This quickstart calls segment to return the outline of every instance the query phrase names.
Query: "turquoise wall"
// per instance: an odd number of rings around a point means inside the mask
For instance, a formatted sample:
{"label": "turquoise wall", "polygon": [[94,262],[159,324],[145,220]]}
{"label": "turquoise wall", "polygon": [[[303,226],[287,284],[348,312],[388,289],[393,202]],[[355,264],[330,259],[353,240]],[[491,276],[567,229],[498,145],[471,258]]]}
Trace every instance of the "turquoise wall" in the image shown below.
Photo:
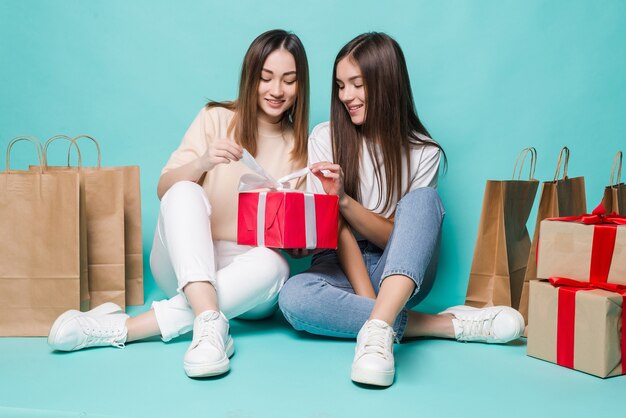
{"label": "turquoise wall", "polygon": [[[88,133],[100,139],[104,165],[141,165],[145,252],[149,251],[159,204],[155,192],[160,169],[178,143],[195,114],[207,99],[221,100],[235,97],[240,65],[247,46],[260,32],[279,27],[297,32],[307,49],[311,69],[312,125],[328,119],[332,61],[341,46],[357,34],[373,30],[388,32],[398,40],[406,54],[418,111],[430,131],[448,151],[450,170],[440,183],[440,191],[447,210],[439,279],[422,309],[432,310],[463,301],[475,242],[485,180],[510,178],[517,151],[533,144],[539,152],[537,179],[552,180],[558,151],[563,144],[571,147],[570,176],[585,175],[589,207],[596,205],[608,180],[614,153],[626,145],[626,1],[584,1],[328,1],[156,1],[0,0],[0,145],[2,149],[13,136],[28,134],[44,139],[58,133],[73,135]],[[13,160],[18,167],[34,161],[24,146]]]}

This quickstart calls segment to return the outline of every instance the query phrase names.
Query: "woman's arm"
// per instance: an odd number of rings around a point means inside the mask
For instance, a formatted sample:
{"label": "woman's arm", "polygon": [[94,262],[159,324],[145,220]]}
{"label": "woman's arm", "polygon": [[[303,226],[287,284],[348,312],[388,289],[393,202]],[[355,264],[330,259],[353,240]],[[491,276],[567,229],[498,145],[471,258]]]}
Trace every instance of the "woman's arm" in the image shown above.
{"label": "woman's arm", "polygon": [[367,209],[351,197],[344,194],[344,197],[340,199],[339,206],[342,215],[350,225],[353,228],[366,239],[382,249],[385,248],[392,232],[394,224],[393,220],[385,218]]}
{"label": "woman's arm", "polygon": [[346,195],[343,186],[343,171],[339,165],[328,162],[320,162],[314,164],[310,167],[312,174],[316,176],[320,181],[326,193],[339,196],[339,205],[341,213],[345,220],[360,234],[369,241],[373,243],[380,248],[385,248],[391,234],[393,227],[393,220],[387,219],[368,210],[350,196]]}
{"label": "woman's arm", "polygon": [[340,265],[346,275],[356,294],[358,295],[375,299],[376,295],[370,279],[360,250],[356,240],[349,227],[342,221],[339,228],[338,245],[337,253]]}
{"label": "woman's arm", "polygon": [[243,150],[241,146],[227,139],[223,139],[210,143],[207,150],[203,155],[192,161],[184,165],[168,171],[160,176],[156,192],[160,200],[170,187],[177,182],[186,180],[197,182],[205,172],[212,170],[217,164],[226,164],[241,159]]}

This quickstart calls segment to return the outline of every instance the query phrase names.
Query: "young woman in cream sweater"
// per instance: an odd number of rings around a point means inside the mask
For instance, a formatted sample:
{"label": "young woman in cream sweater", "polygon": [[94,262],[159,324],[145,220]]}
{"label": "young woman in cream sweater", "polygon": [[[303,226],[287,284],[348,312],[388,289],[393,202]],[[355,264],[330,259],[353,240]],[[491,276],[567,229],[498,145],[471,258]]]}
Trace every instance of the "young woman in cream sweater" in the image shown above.
{"label": "young woman in cream sweater", "polygon": [[201,109],[162,171],[158,185],[158,195],[161,200],[160,212],[150,259],[151,269],[156,282],[169,299],[155,302],[147,313],[130,318],[117,305],[107,303],[87,312],[69,311],[60,316],[52,327],[48,341],[55,350],[71,351],[96,346],[122,346],[126,343],[157,335],[167,341],[193,329],[193,340],[184,357],[184,369],[189,377],[215,376],[227,372],[234,347],[229,331],[228,318],[243,317],[251,319],[267,317],[274,312],[279,292],[290,271],[285,259],[276,251],[267,248],[236,245],[237,199],[238,183],[241,176],[250,170],[240,161],[244,148],[276,179],[306,166],[309,91],[307,58],[302,43],[296,35],[280,30],[273,30],[262,34],[253,41],[244,57],[238,99],[232,102],[211,102]]}

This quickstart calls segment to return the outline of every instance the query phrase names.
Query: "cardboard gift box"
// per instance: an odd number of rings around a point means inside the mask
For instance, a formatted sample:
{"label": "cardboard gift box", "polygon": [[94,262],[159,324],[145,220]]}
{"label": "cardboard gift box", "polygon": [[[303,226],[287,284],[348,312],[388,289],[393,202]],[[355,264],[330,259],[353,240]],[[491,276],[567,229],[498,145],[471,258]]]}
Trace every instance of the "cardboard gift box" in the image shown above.
{"label": "cardboard gift box", "polygon": [[614,215],[605,215],[601,205],[592,214],[573,217],[547,219],[541,222],[537,259],[537,277],[541,279],[547,279],[551,277],[563,277],[576,280],[598,283],[607,283],[626,284],[626,217]]}
{"label": "cardboard gift box", "polygon": [[237,243],[241,245],[263,246],[274,248],[303,248],[312,249],[317,248],[336,249],[338,232],[338,196],[307,193],[289,190],[240,191],[238,202],[238,218]]}
{"label": "cardboard gift box", "polygon": [[626,355],[626,333],[621,324],[626,320],[623,308],[626,297],[626,286],[599,284],[612,291],[597,288],[592,284],[565,279],[553,279],[549,281],[534,281],[530,283],[529,318],[527,349],[528,355],[603,378],[617,375],[626,374],[626,365],[621,362]]}

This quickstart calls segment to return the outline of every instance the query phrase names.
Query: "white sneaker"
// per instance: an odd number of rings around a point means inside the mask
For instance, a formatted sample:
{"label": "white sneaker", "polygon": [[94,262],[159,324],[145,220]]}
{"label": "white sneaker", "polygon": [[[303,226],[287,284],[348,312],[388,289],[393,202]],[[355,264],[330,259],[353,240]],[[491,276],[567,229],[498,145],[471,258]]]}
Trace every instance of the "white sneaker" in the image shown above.
{"label": "white sneaker", "polygon": [[221,312],[213,311],[205,311],[196,317],[194,321],[192,342],[184,357],[184,367],[186,374],[190,377],[207,377],[220,375],[226,373],[229,369],[229,358],[234,354],[234,344],[232,339],[229,334],[229,322]]}
{"label": "white sneaker", "polygon": [[512,308],[504,306],[499,306],[483,308],[477,308],[461,305],[447,309],[439,314],[453,314],[452,321],[456,339],[460,341],[468,341],[492,343],[506,343],[520,337],[524,331],[525,325],[523,317],[519,312]]}
{"label": "white sneaker", "polygon": [[393,349],[393,345],[395,334],[391,326],[381,320],[373,319],[367,321],[360,330],[357,337],[357,345],[355,351],[355,355],[352,366],[351,379],[355,382],[372,385],[381,386],[389,386],[393,383],[395,372]]}
{"label": "white sneaker", "polygon": [[75,310],[69,310],[59,316],[52,326],[48,338],[48,343],[53,349],[61,351],[74,351],[89,347],[104,346],[113,346],[123,348],[127,337],[127,329],[125,324],[128,317],[118,305],[109,302],[101,305],[87,312],[82,312]]}

